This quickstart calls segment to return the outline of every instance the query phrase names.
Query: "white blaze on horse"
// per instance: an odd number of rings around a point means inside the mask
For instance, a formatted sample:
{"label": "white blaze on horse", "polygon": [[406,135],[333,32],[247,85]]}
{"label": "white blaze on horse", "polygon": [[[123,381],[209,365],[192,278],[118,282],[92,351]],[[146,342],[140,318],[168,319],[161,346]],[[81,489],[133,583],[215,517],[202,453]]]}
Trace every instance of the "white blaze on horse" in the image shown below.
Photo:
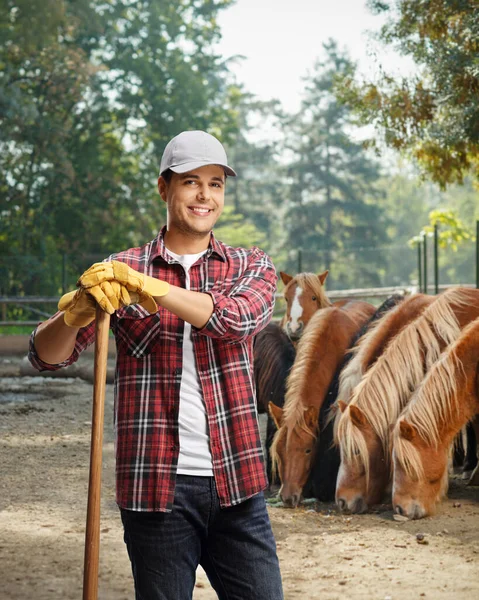
{"label": "white blaze on horse", "polygon": [[[324,288],[324,284],[329,272],[327,270],[317,275],[313,273],[300,273],[295,276],[290,275],[284,272],[280,272],[280,276],[285,286],[283,293],[284,298],[286,302],[286,312],[281,322],[281,326],[293,342],[297,342],[301,336],[306,326],[313,315],[318,309],[327,308],[333,305],[326,295]],[[334,303],[335,306],[343,306],[347,301],[342,301],[339,303]]]}

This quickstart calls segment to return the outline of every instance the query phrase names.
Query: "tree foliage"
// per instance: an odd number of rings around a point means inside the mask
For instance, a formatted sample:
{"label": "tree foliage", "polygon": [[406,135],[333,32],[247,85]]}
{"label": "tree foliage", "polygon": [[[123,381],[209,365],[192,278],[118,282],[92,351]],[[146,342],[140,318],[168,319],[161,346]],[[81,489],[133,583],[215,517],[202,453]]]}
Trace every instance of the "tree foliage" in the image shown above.
{"label": "tree foliage", "polygon": [[413,58],[419,69],[417,74],[408,78],[395,78],[383,73],[377,82],[358,82],[350,77],[343,89],[343,98],[359,110],[365,122],[374,123],[383,134],[385,142],[391,147],[408,151],[418,162],[424,173],[443,187],[453,182],[461,182],[469,171],[479,178],[479,12],[476,0],[369,0],[372,10],[390,16],[378,36],[384,43],[394,45],[400,52]]}
{"label": "tree foliage", "polygon": [[288,129],[288,145],[294,156],[287,170],[292,181],[289,206],[285,222],[290,249],[323,250],[323,264],[317,267],[330,269],[335,284],[353,284],[360,273],[364,283],[377,284],[377,271],[382,259],[378,254],[369,263],[357,264],[353,267],[351,261],[356,249],[384,242],[386,225],[380,205],[380,195],[376,185],[379,178],[379,166],[369,157],[362,144],[353,140],[354,121],[350,109],[338,100],[335,89],[337,77],[353,76],[355,66],[345,54],[339,50],[335,42],[331,41],[324,45],[326,60],[317,62],[314,71],[306,81],[305,93],[300,112],[288,119],[284,126]]}
{"label": "tree foliage", "polygon": [[17,292],[40,293],[50,285],[47,261],[43,269],[32,263],[53,252],[68,253],[74,256],[85,251],[104,253],[149,239],[164,222],[164,208],[156,190],[159,158],[167,141],[182,129],[207,129],[226,141],[237,132],[236,99],[230,88],[227,65],[213,50],[220,32],[215,18],[232,0],[208,0],[168,2],[164,0],[0,0],[0,166],[2,177],[0,184],[0,249],[3,255],[34,256],[27,269],[38,274],[34,277],[25,276],[25,260],[16,269],[14,256],[0,286],[5,290],[14,287]]}

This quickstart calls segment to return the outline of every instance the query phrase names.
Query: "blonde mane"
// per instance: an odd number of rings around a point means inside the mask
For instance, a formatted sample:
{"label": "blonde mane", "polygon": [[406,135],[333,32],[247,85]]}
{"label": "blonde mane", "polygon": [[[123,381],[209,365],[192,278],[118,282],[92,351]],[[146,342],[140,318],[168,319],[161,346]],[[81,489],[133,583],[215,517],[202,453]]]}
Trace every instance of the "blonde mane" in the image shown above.
{"label": "blonde mane", "polygon": [[[441,349],[440,339],[447,345],[455,341],[460,333],[460,327],[456,316],[450,306],[452,303],[459,306],[468,305],[460,288],[451,288],[442,294],[413,321],[399,332],[390,342],[384,352],[366,373],[355,389],[349,406],[355,404],[364,412],[374,431],[381,440],[386,456],[389,457],[390,425],[395,422],[413,390],[417,387],[426,373],[439,358]],[[351,430],[349,410],[345,410],[335,421],[335,440],[341,449],[341,454],[347,460],[362,460],[365,465],[368,459],[357,445],[353,448],[348,438]]]}
{"label": "blonde mane", "polygon": [[316,274],[307,272],[303,272],[296,275],[284,288],[283,294],[286,294],[287,290],[295,283],[302,289],[304,290],[309,288],[314,296],[316,296],[317,300],[318,308],[327,308],[333,306],[327,296],[323,285]]}
{"label": "blonde mane", "polygon": [[467,326],[459,339],[444,352],[428,373],[420,387],[415,392],[411,400],[402,412],[394,429],[392,440],[395,456],[411,479],[421,479],[424,475],[423,465],[419,454],[413,444],[400,435],[400,421],[405,420],[417,430],[418,434],[428,445],[438,449],[443,440],[439,429],[440,425],[448,422],[459,413],[458,391],[466,379],[466,375],[461,357],[468,349],[469,336],[470,332],[478,327],[479,323],[477,319]]}
{"label": "blonde mane", "polygon": [[361,338],[358,340],[356,345],[349,351],[352,357],[340,374],[339,381],[339,386],[337,398],[348,403],[352,396],[354,389],[359,383],[363,375],[363,363],[364,355],[368,352],[374,338],[374,334],[378,327],[382,323],[383,319],[379,319],[373,323]]}
{"label": "blonde mane", "polygon": [[324,333],[325,328],[329,325],[331,314],[339,309],[335,308],[331,308],[315,312],[312,317],[303,335],[299,341],[295,361],[286,382],[286,389],[285,400],[283,410],[283,422],[288,428],[292,427],[299,426],[306,430],[306,425],[304,419],[304,413],[307,408],[302,403],[302,391],[304,387],[310,379],[310,371],[315,368],[314,361],[317,354],[317,341]]}

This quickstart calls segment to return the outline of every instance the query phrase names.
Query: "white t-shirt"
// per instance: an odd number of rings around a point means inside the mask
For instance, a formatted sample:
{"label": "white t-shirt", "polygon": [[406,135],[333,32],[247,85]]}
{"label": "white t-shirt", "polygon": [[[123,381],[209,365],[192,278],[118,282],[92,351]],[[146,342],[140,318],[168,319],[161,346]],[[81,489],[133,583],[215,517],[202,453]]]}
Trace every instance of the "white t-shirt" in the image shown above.
{"label": "white t-shirt", "polygon": [[[191,324],[185,322],[183,345],[183,366],[180,390],[179,419],[179,440],[180,446],[177,472],[180,474],[202,476],[213,476],[212,459],[209,442],[209,431],[203,395],[198,376],[191,334]],[[186,289],[190,289],[189,269],[206,251],[195,254],[179,255],[167,249],[168,254],[183,266],[186,275],[185,282]]]}

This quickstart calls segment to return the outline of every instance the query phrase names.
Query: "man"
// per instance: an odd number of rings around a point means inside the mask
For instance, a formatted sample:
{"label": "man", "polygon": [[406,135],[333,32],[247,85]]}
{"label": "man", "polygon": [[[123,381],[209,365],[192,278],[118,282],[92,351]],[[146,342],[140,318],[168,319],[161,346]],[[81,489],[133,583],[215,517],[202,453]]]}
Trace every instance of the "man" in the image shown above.
{"label": "man", "polygon": [[107,262],[95,264],[80,277],[78,291],[64,296],[58,306],[63,310],[41,325],[32,334],[30,360],[38,369],[55,369],[73,363],[94,338],[94,298],[112,314],[111,325],[118,346],[115,388],[115,414],[117,501],[121,511],[125,540],[132,565],[137,600],[188,600],[192,598],[196,568],[201,563],[221,600],[277,600],[283,597],[275,545],[262,491],[267,486],[253,392],[252,338],[269,322],[273,309],[277,275],[268,256],[259,249],[232,248],[215,239],[212,230],[223,209],[226,176],[236,176],[219,141],[203,131],[187,131],[171,139],[163,154],[158,182],[160,196],[167,205],[167,225],[151,243],[110,256]]}

